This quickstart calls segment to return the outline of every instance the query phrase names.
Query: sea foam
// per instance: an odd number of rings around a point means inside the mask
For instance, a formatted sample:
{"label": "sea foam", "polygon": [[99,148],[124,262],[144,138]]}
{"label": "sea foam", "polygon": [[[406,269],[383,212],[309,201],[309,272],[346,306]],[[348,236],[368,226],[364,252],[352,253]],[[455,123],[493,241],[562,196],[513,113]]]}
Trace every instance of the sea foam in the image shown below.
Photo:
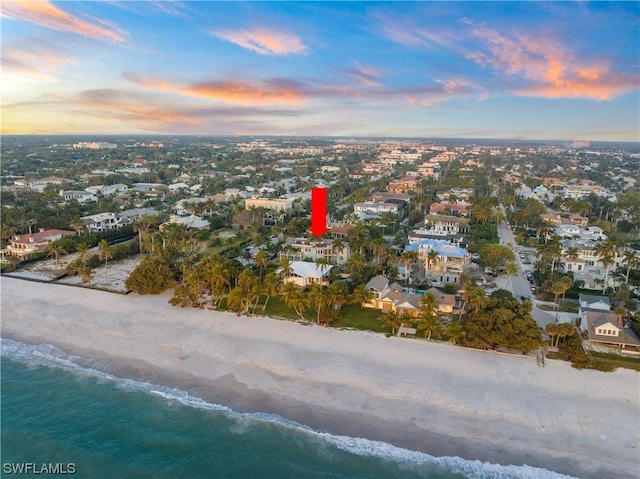
{"label": "sea foam", "polygon": [[305,425],[274,414],[264,413],[241,413],[222,405],[211,403],[191,395],[185,391],[175,388],[117,377],[102,371],[82,366],[78,363],[82,358],[66,355],[64,351],[50,344],[31,345],[6,339],[0,337],[0,352],[2,357],[35,367],[46,367],[57,368],[72,372],[77,375],[94,378],[99,381],[109,381],[115,383],[121,389],[146,393],[160,397],[169,402],[177,403],[190,407],[216,412],[224,415],[235,422],[240,426],[258,423],[265,423],[280,427],[315,438],[323,443],[354,455],[375,457],[408,466],[435,465],[452,472],[461,474],[467,479],[576,479],[571,476],[531,466],[502,465],[450,456],[436,457],[428,454],[399,447],[380,441],[334,434],[316,430]]}

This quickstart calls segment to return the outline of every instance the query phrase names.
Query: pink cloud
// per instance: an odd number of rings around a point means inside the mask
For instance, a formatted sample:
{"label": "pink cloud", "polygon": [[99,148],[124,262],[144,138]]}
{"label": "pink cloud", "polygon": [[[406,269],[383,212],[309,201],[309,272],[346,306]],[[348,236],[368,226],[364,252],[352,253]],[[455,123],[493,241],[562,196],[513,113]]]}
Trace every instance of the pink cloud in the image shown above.
{"label": "pink cloud", "polygon": [[70,14],[47,0],[29,0],[23,1],[9,0],[2,3],[1,16],[8,18],[21,20],[59,31],[73,33],[87,37],[115,42],[121,42],[125,39],[123,32],[115,26],[110,25],[105,21],[97,19],[93,22],[85,20]]}
{"label": "pink cloud", "polygon": [[536,38],[525,35],[509,37],[489,28],[478,28],[473,30],[473,34],[484,41],[487,51],[470,53],[465,56],[479,65],[488,66],[512,76],[520,76],[531,84],[511,89],[514,93],[524,96],[536,96],[550,98],[585,98],[595,100],[608,100],[627,93],[638,88],[638,76],[624,73],[618,74],[611,71],[610,65],[605,61],[579,58],[559,42],[549,38]]}
{"label": "pink cloud", "polygon": [[356,64],[355,68],[347,70],[347,74],[354,79],[365,86],[370,87],[381,87],[382,85],[379,80],[380,74],[376,69]]}
{"label": "pink cloud", "polygon": [[409,46],[420,47],[428,47],[436,45],[451,47],[458,42],[459,36],[450,31],[442,30],[437,31],[430,28],[415,25],[411,19],[407,18],[389,18],[385,17],[381,18],[382,24],[382,30],[386,37],[397,43]]}
{"label": "pink cloud", "polygon": [[74,58],[70,55],[55,48],[49,46],[42,42],[29,41],[23,42],[16,46],[2,48],[2,66],[10,71],[14,71],[20,74],[50,81],[54,81],[56,79],[50,74],[62,67],[73,62]]}
{"label": "pink cloud", "polygon": [[195,83],[187,85],[181,85],[146,77],[142,77],[126,72],[125,77],[130,80],[150,88],[186,95],[208,98],[230,104],[253,106],[279,105],[296,106],[304,105],[306,98],[306,94],[303,88],[296,82],[279,79],[275,79],[259,82],[252,82],[241,80],[214,80]]}
{"label": "pink cloud", "polygon": [[233,43],[243,48],[265,55],[305,54],[308,49],[297,36],[289,33],[277,31],[265,28],[257,28],[253,30],[238,30],[211,32],[212,35],[223,40]]}

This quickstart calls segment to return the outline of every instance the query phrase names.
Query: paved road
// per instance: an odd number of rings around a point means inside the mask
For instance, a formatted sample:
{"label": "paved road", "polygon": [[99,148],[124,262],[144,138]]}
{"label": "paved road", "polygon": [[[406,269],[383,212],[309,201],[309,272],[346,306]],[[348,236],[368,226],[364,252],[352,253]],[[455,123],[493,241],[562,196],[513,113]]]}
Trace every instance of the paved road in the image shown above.
{"label": "paved road", "polygon": [[532,294],[530,288],[530,284],[526,277],[524,272],[527,268],[522,262],[519,257],[519,248],[516,243],[513,233],[509,228],[506,223],[502,222],[498,227],[498,233],[501,243],[512,248],[516,256],[516,262],[518,266],[518,274],[514,276],[500,275],[496,280],[497,285],[512,292],[517,299],[522,296],[526,296],[531,298],[533,304],[532,313],[532,317],[540,327],[544,329],[548,323],[555,323],[555,314],[551,314],[537,308],[535,298]]}

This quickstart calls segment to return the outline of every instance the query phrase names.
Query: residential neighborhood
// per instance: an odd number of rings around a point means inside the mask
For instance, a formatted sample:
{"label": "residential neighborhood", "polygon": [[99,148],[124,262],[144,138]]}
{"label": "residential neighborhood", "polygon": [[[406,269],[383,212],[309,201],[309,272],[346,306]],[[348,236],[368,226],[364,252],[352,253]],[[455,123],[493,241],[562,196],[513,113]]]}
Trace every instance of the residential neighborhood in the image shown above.
{"label": "residential neighborhood", "polygon": [[[494,300],[518,303],[538,339],[524,348],[536,348],[561,324],[572,323],[585,348],[606,348],[627,353],[639,352],[637,312],[639,292],[640,200],[636,187],[639,153],[609,146],[582,148],[559,144],[512,145],[405,140],[356,141],[265,138],[213,139],[123,142],[47,143],[37,138],[31,143],[3,145],[3,273],[16,276],[27,275],[35,259],[57,262],[69,255],[64,267],[53,268],[52,282],[82,274],[86,287],[103,280],[99,265],[109,268],[110,249],[131,243],[129,277],[121,277],[121,289],[143,292],[174,288],[175,304],[280,315],[304,318],[310,313],[322,324],[349,324],[349,317],[363,316],[372,329],[442,340],[483,348],[510,349],[519,341],[489,342],[480,322],[481,312]],[[327,193],[326,232],[318,236],[310,232],[311,188],[325,188]],[[55,170],[23,159],[34,154],[57,159]],[[102,241],[102,248],[91,261],[77,252],[80,243],[95,247]],[[596,297],[595,312],[579,298]]]}

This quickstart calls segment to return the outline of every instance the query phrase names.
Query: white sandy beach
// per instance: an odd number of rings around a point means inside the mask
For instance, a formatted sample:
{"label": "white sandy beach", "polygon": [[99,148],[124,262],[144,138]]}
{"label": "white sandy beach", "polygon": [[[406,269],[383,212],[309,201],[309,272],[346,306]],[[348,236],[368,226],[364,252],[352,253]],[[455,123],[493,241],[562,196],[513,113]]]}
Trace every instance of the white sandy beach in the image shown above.
{"label": "white sandy beach", "polygon": [[535,360],[406,339],[388,338],[370,333],[341,331],[258,317],[250,318],[212,311],[174,308],[167,303],[168,296],[124,296],[68,286],[37,283],[2,277],[2,337],[32,343],[51,343],[70,353],[100,359],[100,364],[117,372],[186,389],[193,395],[244,410],[271,412],[330,432],[376,439],[436,455],[453,455],[505,464],[528,464],[584,478],[640,478],[640,374],[627,370],[606,373],[574,370],[568,363],[548,360],[546,368],[538,367]]}

